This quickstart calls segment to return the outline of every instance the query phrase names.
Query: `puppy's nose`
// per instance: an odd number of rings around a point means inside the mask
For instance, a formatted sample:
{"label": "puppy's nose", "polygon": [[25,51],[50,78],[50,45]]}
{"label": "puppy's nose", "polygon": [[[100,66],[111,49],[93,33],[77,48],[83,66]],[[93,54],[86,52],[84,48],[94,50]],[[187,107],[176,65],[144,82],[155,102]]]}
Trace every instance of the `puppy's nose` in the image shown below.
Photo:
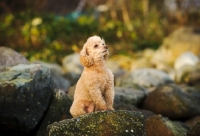
{"label": "puppy's nose", "polygon": [[108,46],[106,45],[103,46],[105,47],[103,48],[108,49]]}

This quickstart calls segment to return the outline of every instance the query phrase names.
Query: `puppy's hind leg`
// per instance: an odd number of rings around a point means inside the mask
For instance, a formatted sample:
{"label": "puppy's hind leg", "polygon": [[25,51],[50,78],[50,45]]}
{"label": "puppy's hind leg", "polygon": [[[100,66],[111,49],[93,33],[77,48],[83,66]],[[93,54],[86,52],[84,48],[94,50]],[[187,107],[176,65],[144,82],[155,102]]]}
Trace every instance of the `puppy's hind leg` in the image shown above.
{"label": "puppy's hind leg", "polygon": [[87,113],[87,112],[84,107],[84,103],[78,102],[76,103],[74,102],[71,107],[70,110],[70,111],[71,114],[74,118]]}
{"label": "puppy's hind leg", "polygon": [[95,107],[93,102],[85,101],[80,101],[78,102],[74,102],[71,107],[70,109],[70,113],[71,113],[73,117],[78,117],[78,116],[92,112],[94,112],[94,109]]}

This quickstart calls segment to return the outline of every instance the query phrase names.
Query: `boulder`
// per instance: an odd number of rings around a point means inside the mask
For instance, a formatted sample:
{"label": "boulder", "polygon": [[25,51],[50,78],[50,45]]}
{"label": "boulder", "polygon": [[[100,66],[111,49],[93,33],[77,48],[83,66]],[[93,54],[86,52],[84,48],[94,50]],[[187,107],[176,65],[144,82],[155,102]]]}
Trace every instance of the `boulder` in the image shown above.
{"label": "boulder", "polygon": [[0,135],[26,135],[30,133],[36,126],[43,116],[48,107],[51,96],[53,92],[53,80],[50,73],[49,69],[39,64],[21,64],[11,67],[5,67],[0,69],[0,127]]}
{"label": "boulder", "polygon": [[72,118],[72,117],[69,111],[70,107],[71,107],[72,101],[71,101],[63,90],[58,90],[56,89],[52,96],[48,110],[47,110],[36,135],[37,136],[45,136],[46,134],[46,130],[47,126],[55,122],[62,121],[60,120],[68,119]]}
{"label": "boulder", "polygon": [[60,135],[65,136],[80,136],[84,135],[95,136],[112,136],[117,135],[115,136],[126,135],[145,136],[146,134],[145,130],[144,117],[140,112],[122,111],[99,111],[101,112],[96,112],[84,115],[77,118],[69,119],[58,122],[56,122],[52,124],[47,127],[47,131],[49,135],[50,136]]}
{"label": "boulder", "polygon": [[155,53],[151,60],[151,62],[157,66],[163,63],[169,65],[173,66],[174,63],[178,56],[187,51],[189,51],[195,54],[196,55],[200,54],[200,45],[199,47],[200,39],[200,33],[199,28],[184,26],[177,29],[173,32],[166,38],[165,38],[163,43]]}
{"label": "boulder", "polygon": [[156,115],[151,117],[150,117],[146,120],[145,124],[147,135],[148,136],[186,136],[187,130],[184,128],[178,123],[173,122],[171,121],[167,118],[165,118],[160,115]]}
{"label": "boulder", "polygon": [[13,66],[21,63],[26,64],[28,64],[29,63],[27,59],[22,55],[10,48],[2,46],[0,46],[0,53],[1,51],[0,56],[0,66]]}
{"label": "boulder", "polygon": [[175,70],[178,70],[183,67],[188,65],[193,66],[194,66],[199,62],[199,58],[191,52],[185,52],[181,54],[175,61],[174,66]]}
{"label": "boulder", "polygon": [[172,79],[164,72],[163,71],[150,68],[141,68],[143,69],[138,69],[134,71],[131,73],[131,77],[132,83],[137,84],[141,86],[148,87],[154,87],[165,84],[169,84],[174,83]]}
{"label": "boulder", "polygon": [[188,130],[187,135],[188,136],[199,136],[200,134],[200,121],[198,122],[192,127]]}
{"label": "boulder", "polygon": [[44,66],[50,69],[51,75],[53,79],[54,83],[54,88],[63,90],[63,91],[67,92],[70,86],[70,82],[64,77],[64,72],[62,68],[62,67],[57,64],[53,63],[41,62],[42,61],[37,61],[33,63],[44,65],[42,66]]}
{"label": "boulder", "polygon": [[76,53],[69,55],[63,58],[62,65],[65,72],[66,73],[71,72],[79,75],[81,74],[83,70],[83,66],[80,62],[79,60],[80,56],[80,55],[79,53]]}
{"label": "boulder", "polygon": [[193,86],[197,88],[200,88],[200,63],[197,63],[195,66],[187,65],[183,67],[178,70],[176,70],[175,75],[175,82],[180,83],[178,84],[182,83],[183,85],[183,83],[188,85]]}
{"label": "boulder", "polygon": [[200,102],[200,92],[190,87],[181,88],[175,85],[165,85],[161,86],[158,86],[156,90],[148,94],[148,95],[144,101],[143,106],[143,108],[149,110],[167,117],[175,119],[188,118],[200,114],[200,106],[199,108]]}
{"label": "boulder", "polygon": [[140,106],[142,103],[147,94],[147,91],[144,89],[140,87],[135,85],[135,88],[131,88],[119,87],[115,87],[115,94],[114,101],[114,105],[124,104],[128,104],[136,106]]}

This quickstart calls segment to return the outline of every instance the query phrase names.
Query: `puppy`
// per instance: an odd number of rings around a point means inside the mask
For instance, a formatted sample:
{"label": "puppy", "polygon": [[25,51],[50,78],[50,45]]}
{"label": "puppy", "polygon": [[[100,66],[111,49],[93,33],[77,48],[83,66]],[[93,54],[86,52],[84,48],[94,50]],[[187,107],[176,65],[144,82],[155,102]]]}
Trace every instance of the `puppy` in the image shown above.
{"label": "puppy", "polygon": [[106,67],[105,60],[108,58],[109,54],[108,47],[105,43],[104,40],[97,36],[93,36],[89,38],[88,38],[82,49],[80,53],[80,61],[84,67],[83,73],[82,73],[80,78],[77,83],[74,96],[74,100],[72,105],[70,109],[70,113],[71,113],[73,117],[77,117],[81,115],[96,111],[107,110],[114,110],[113,108],[114,92],[114,76],[111,71]]}

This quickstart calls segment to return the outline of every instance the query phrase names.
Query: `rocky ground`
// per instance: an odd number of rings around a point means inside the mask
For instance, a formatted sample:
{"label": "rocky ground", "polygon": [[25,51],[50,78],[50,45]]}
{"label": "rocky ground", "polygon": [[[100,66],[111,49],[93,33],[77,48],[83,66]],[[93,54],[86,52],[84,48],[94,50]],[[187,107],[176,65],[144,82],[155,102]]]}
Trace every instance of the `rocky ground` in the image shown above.
{"label": "rocky ground", "polygon": [[130,58],[128,65],[129,69],[125,68],[123,60],[117,60],[111,59],[107,61],[107,65],[113,72],[115,76],[115,96],[114,105],[115,111],[102,111],[89,114],[76,118],[72,118],[69,112],[73,99],[73,94],[76,83],[83,69],[79,61],[79,54],[72,54],[64,58],[62,66],[55,64],[51,64],[39,61],[30,63],[28,60],[14,50],[4,47],[0,47],[0,134],[2,136],[14,135],[17,136],[58,136],[62,135],[71,136],[81,136],[86,135],[93,136],[133,136],[200,136],[200,63],[199,59],[200,51],[200,32],[193,28],[187,27],[181,27],[164,40],[163,45],[157,50],[146,49],[142,52],[138,52],[135,58]]}

